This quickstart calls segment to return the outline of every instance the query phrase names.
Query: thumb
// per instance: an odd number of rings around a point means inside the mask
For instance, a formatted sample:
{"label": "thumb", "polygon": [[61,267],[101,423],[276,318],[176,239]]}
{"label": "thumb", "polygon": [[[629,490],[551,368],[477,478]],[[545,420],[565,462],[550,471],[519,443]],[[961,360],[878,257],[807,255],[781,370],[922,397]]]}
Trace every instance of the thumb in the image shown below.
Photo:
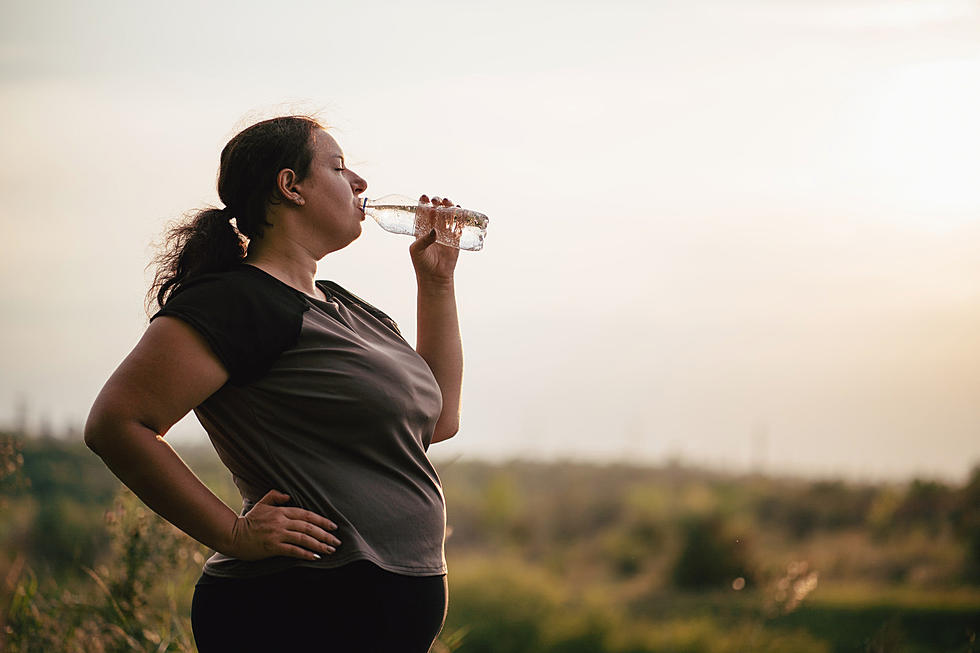
{"label": "thumb", "polygon": [[435,242],[437,237],[436,230],[433,228],[424,235],[419,237],[410,247],[411,253],[416,253],[424,250]]}
{"label": "thumb", "polygon": [[266,493],[266,495],[257,503],[271,505],[281,505],[288,502],[290,500],[290,496],[277,490],[273,489]]}

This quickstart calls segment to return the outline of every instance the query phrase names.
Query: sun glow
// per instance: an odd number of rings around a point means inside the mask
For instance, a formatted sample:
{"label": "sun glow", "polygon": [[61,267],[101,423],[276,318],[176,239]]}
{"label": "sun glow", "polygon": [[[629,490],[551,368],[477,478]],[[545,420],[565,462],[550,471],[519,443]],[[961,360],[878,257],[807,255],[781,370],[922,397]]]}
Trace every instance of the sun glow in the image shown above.
{"label": "sun glow", "polygon": [[980,219],[980,73],[980,58],[921,63],[897,69],[871,92],[868,105],[867,156],[868,171],[878,192],[912,213],[925,215],[935,226],[957,224]]}

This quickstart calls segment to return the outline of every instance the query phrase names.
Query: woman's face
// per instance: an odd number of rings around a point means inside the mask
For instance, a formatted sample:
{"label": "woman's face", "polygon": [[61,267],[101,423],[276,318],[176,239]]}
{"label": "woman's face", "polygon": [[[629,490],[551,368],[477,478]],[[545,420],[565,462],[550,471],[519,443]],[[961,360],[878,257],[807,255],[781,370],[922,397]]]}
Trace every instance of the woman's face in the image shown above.
{"label": "woman's face", "polygon": [[316,130],[314,137],[314,154],[308,174],[304,180],[295,185],[304,200],[304,211],[310,218],[310,227],[318,240],[327,239],[330,252],[344,247],[361,235],[361,223],[364,219],[359,196],[368,186],[364,179],[346,167],[342,150],[339,145],[326,131]]}

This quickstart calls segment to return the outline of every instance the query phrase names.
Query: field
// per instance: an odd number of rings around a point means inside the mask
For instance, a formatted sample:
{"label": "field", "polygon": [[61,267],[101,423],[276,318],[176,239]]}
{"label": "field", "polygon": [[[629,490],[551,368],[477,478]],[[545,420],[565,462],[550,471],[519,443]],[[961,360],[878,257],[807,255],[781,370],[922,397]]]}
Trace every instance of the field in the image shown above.
{"label": "field", "polygon": [[[439,465],[449,509],[450,612],[436,651],[515,653],[723,653],[964,652],[977,650],[980,627],[980,468],[960,487],[921,479],[903,484],[860,484],[747,475],[735,476],[676,465],[657,467],[455,461]],[[0,434],[0,651],[194,651],[188,618],[191,593],[207,551],[146,510],[76,438],[39,440]],[[203,480],[232,506],[238,506],[237,491],[209,448],[181,448],[180,454]]]}

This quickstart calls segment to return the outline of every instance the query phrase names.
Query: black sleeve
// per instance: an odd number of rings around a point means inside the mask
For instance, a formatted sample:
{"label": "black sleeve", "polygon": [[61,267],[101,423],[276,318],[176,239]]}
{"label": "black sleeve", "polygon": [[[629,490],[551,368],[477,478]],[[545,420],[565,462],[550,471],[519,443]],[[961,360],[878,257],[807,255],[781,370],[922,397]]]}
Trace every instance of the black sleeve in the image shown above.
{"label": "black sleeve", "polygon": [[230,382],[235,385],[245,385],[264,375],[282,352],[296,344],[302,327],[303,314],[308,306],[290,293],[284,293],[278,288],[262,283],[253,276],[230,273],[204,275],[183,287],[168,299],[164,307],[151,317],[151,321],[160,316],[170,316],[180,318],[201,333],[228,372]]}

